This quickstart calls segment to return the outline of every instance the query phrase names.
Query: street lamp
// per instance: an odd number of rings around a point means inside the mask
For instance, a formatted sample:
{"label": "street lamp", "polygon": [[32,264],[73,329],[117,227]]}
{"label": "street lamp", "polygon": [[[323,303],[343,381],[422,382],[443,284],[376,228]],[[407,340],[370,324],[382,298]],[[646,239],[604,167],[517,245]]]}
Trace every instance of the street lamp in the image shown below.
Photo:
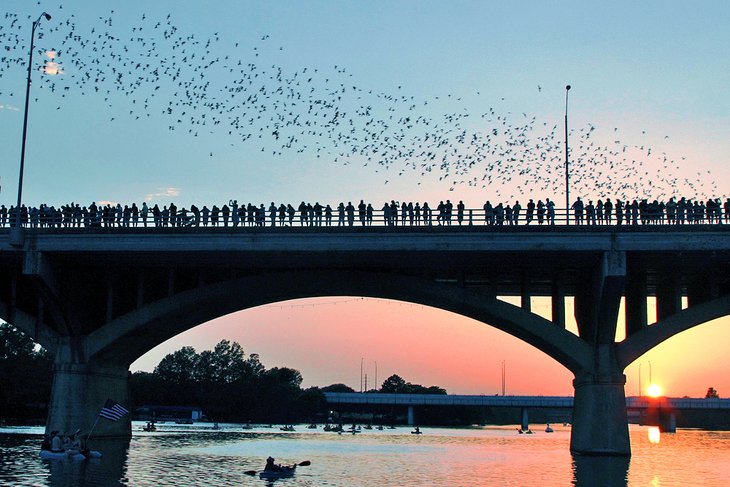
{"label": "street lamp", "polygon": [[570,206],[569,189],[569,177],[568,134],[568,93],[571,88],[570,84],[566,86],[565,118],[565,186],[566,208],[566,225],[569,225],[569,210]]}
{"label": "street lamp", "polygon": [[34,37],[36,29],[44,17],[48,22],[52,19],[48,13],[44,12],[33,22],[31,36],[29,54],[27,83],[25,103],[21,153],[18,190],[15,220],[15,226],[11,228],[10,239],[11,245],[19,247],[23,245],[24,241],[23,231],[21,225],[21,212],[22,190],[27,128],[29,103],[32,69],[32,63],[34,44]]}

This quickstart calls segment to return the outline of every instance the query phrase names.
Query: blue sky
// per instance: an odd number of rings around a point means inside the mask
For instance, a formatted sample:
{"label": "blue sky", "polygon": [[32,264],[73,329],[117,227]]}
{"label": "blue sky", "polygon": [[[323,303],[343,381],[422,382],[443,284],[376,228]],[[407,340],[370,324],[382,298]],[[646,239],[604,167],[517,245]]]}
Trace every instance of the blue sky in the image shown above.
{"label": "blue sky", "polygon": [[[729,112],[730,7],[724,2],[610,2],[217,2],[212,5],[189,2],[28,2],[4,2],[9,17],[0,18],[7,58],[26,59],[30,23],[44,10],[54,17],[39,27],[38,50],[59,49],[63,74],[51,77],[34,69],[23,201],[35,204],[96,201],[218,204],[229,201],[275,202],[406,199],[411,200],[463,199],[475,207],[488,198],[507,201],[527,194],[563,200],[562,148],[565,84],[572,84],[569,107],[575,192],[600,198],[616,192],[622,182],[633,181],[630,198],[669,175],[681,184],[686,177],[696,186],[676,189],[690,196],[726,195]],[[169,104],[187,98],[176,82],[162,76],[158,84],[147,78],[127,94],[114,88],[112,67],[124,72],[123,61],[152,63],[181,69],[182,76],[211,83],[205,93],[212,97],[242,80],[238,73],[228,72],[221,66],[253,63],[261,76],[240,95],[245,98],[262,85],[273,91],[279,84],[266,78],[280,69],[284,78],[312,76],[311,83],[296,92],[323,100],[334,86],[358,87],[343,94],[337,108],[355,120],[358,107],[373,106],[372,118],[386,122],[391,115],[441,121],[451,145],[461,129],[469,135],[487,133],[504,120],[515,128],[536,117],[528,145],[534,148],[539,133],[554,128],[553,161],[532,160],[513,167],[494,157],[481,158],[465,173],[455,175],[454,162],[469,151],[459,146],[445,170],[436,166],[429,172],[409,169],[419,157],[394,158],[387,168],[377,162],[380,152],[368,165],[362,156],[341,157],[357,143],[333,147],[327,137],[310,137],[307,149],[274,155],[278,142],[264,126],[249,126],[253,138],[241,142],[242,128],[231,130],[230,115],[240,109],[241,98],[226,100],[222,107],[231,111],[216,126],[188,124],[179,111],[163,114]],[[25,77],[24,65],[0,63],[0,158],[3,162],[1,203],[12,204],[16,194]],[[581,129],[595,128],[589,142],[619,150],[617,161],[630,152],[624,166],[597,163],[595,147],[589,156],[580,157]],[[74,24],[73,35],[90,42],[105,31],[119,39],[98,50],[63,37],[71,31],[68,22]],[[429,128],[417,126],[389,150],[393,153],[414,147],[413,135],[423,135]],[[98,84],[83,75],[97,60],[108,76]],[[642,182],[630,170],[632,160],[642,160],[646,169]],[[177,28],[167,43],[154,24]],[[527,167],[545,183],[519,177],[519,171]],[[155,58],[144,57],[150,39],[156,35]],[[469,115],[450,126],[444,114]],[[213,65],[196,72],[206,51]],[[667,169],[654,159],[664,152],[670,162]],[[288,110],[271,106],[263,119]],[[190,38],[186,47],[174,47],[173,40]],[[393,120],[384,136],[398,136]],[[36,54],[35,64],[39,70],[47,58]],[[664,186],[648,196],[668,196]],[[401,97],[408,102],[388,102],[386,96]],[[530,158],[520,147],[511,155]],[[151,98],[147,109],[141,108],[144,98]],[[345,134],[344,118],[336,130]],[[601,194],[608,180],[616,183]]]}

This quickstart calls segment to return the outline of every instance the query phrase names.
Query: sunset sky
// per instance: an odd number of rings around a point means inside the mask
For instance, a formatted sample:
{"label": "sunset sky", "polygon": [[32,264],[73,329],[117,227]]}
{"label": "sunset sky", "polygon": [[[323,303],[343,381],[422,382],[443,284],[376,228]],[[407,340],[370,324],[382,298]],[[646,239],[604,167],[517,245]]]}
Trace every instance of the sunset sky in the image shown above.
{"label": "sunset sky", "polygon": [[[54,18],[41,22],[36,39],[23,201],[32,205],[92,202],[221,205],[232,199],[254,203],[316,201],[333,204],[364,199],[379,208],[385,200],[433,202],[448,198],[480,208],[486,198],[507,203],[521,197],[563,199],[565,85],[571,84],[569,104],[573,194],[589,198],[729,197],[730,141],[730,5],[725,1],[507,2],[349,1],[205,2],[144,1],[106,2],[5,0],[0,15],[0,204],[15,204],[30,25],[44,10]],[[287,366],[302,371],[305,386],[343,382],[359,390],[361,362],[372,386],[377,361],[379,383],[394,372],[411,382],[444,387],[452,393],[494,394],[500,392],[502,360],[507,366],[507,393],[572,395],[571,374],[541,352],[482,323],[427,307],[355,296],[276,303],[226,316],[191,330],[150,351],[131,367],[150,371],[164,355],[187,344],[205,350],[224,338],[240,342],[247,353],[259,353],[266,367]],[[711,385],[724,397],[730,395],[730,363],[723,348],[730,338],[729,317],[674,337],[627,368],[627,395],[639,394],[639,365],[645,389],[651,376],[671,396],[702,396]],[[432,144],[433,134],[448,138],[449,158],[424,167],[419,147]],[[497,151],[472,160],[468,142],[491,136]],[[361,136],[375,125],[388,143],[375,152]],[[285,146],[294,132],[287,122],[310,131]],[[536,301],[533,310],[547,314],[548,306]]]}

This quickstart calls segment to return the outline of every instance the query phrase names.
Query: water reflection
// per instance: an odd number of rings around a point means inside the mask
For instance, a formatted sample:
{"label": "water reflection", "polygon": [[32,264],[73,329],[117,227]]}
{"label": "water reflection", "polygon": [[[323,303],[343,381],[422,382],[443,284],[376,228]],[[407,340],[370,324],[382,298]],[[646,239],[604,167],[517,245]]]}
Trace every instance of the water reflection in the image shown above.
{"label": "water reflection", "polygon": [[659,427],[654,426],[648,428],[648,436],[649,442],[653,444],[657,444],[660,443],[661,435],[661,433]]}
{"label": "water reflection", "polygon": [[573,484],[578,487],[626,487],[628,484],[628,473],[630,462],[630,457],[626,456],[597,456],[573,455],[573,471],[574,475]]}
{"label": "water reflection", "polygon": [[44,465],[50,473],[49,484],[54,487],[76,486],[80,487],[93,486],[118,486],[125,485],[122,481],[125,476],[125,465],[130,445],[130,438],[108,439],[92,438],[89,448],[102,452],[103,457],[99,459],[78,460],[60,459],[51,459],[43,460]]}
{"label": "water reflection", "polygon": [[[41,461],[38,451],[43,428],[22,431],[0,427],[0,487],[173,487],[288,486],[309,487],[364,487],[388,485],[414,485],[434,487],[481,487],[487,485],[518,486],[528,485],[621,487],[656,484],[671,479],[673,485],[727,486],[730,475],[730,432],[683,430],[678,434],[665,436],[660,445],[650,444],[646,427],[630,427],[633,457],[612,457],[570,456],[570,427],[555,426],[555,433],[516,434],[514,426],[453,429],[428,428],[423,435],[412,435],[410,427],[351,435],[337,435],[319,430],[290,433],[262,427],[251,431],[232,424],[216,432],[203,425],[186,427],[164,426],[155,433],[136,432],[131,440],[93,440],[91,448],[103,452],[102,459]],[[261,471],[269,454],[282,463],[297,463],[308,459],[312,464],[298,470],[293,478],[272,482],[244,474],[250,470]]]}

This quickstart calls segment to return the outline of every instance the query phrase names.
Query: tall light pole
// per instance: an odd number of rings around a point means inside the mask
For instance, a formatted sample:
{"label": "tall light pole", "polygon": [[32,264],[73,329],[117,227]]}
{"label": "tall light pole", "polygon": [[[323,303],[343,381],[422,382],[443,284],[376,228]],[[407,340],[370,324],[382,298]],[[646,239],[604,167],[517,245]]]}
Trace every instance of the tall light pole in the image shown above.
{"label": "tall light pole", "polygon": [[642,385],[641,370],[641,362],[639,365],[639,397],[643,397]]}
{"label": "tall light pole", "polygon": [[377,361],[374,361],[375,369],[375,389],[377,392],[378,386],[378,377],[377,379],[378,374],[378,370]]}
{"label": "tall light pole", "polygon": [[16,246],[22,246],[24,242],[23,231],[21,225],[21,213],[22,191],[27,128],[32,69],[32,64],[34,45],[34,37],[36,29],[43,18],[50,22],[51,16],[44,11],[32,25],[29,54],[27,83],[25,103],[20,165],[18,191],[15,220],[15,226],[11,228],[10,241],[11,245]]}
{"label": "tall light pole", "polygon": [[571,85],[566,85],[565,112],[565,177],[566,219],[566,225],[568,225],[570,220],[569,215],[570,202],[569,191],[569,164],[568,131],[568,93],[571,88]]}
{"label": "tall light pole", "polygon": [[501,393],[502,391],[502,396],[505,396],[506,388],[506,364],[505,360],[503,360],[501,365],[502,365],[501,375],[503,376],[501,378],[502,382],[502,388]]}
{"label": "tall light pole", "polygon": [[651,361],[648,362],[649,366],[649,380],[650,386],[653,385],[652,378],[652,370]]}

